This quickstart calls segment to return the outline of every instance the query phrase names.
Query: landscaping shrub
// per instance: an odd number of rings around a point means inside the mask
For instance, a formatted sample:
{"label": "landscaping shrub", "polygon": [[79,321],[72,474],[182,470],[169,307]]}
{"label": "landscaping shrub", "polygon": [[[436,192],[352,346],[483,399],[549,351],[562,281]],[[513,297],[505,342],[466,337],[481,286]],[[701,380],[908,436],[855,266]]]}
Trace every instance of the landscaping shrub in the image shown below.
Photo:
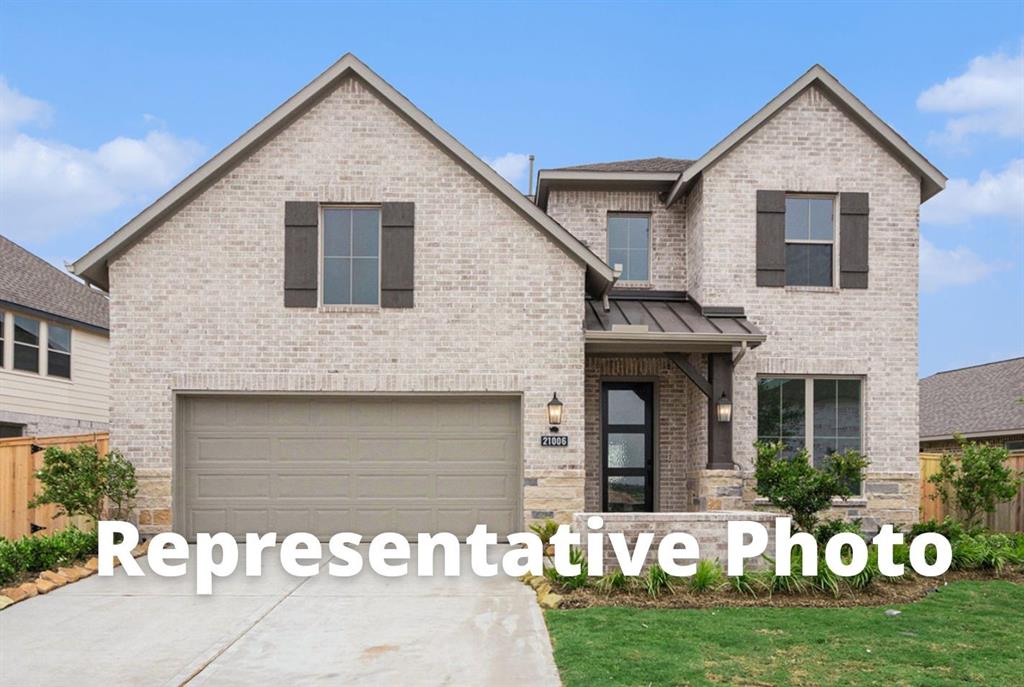
{"label": "landscaping shrub", "polygon": [[846,579],[847,584],[854,590],[862,590],[867,588],[877,579],[882,576],[878,566],[878,550],[876,546],[870,546],[868,550],[868,560],[864,569],[860,572]]}
{"label": "landscaping shrub", "polygon": [[25,573],[35,573],[67,565],[96,553],[98,544],[97,534],[93,532],[85,532],[72,527],[49,535],[24,536],[14,541],[0,539],[0,584],[6,584],[13,581]]}
{"label": "landscaping shrub", "polygon": [[46,449],[42,468],[35,473],[44,489],[28,505],[33,508],[46,504],[55,504],[59,507],[58,514],[73,517],[81,515],[100,521],[108,503],[111,518],[122,519],[127,517],[138,491],[134,466],[115,450],[101,456],[95,445],[82,444],[69,450],[54,446]]}
{"label": "landscaping shrub", "polygon": [[709,591],[714,591],[722,586],[723,578],[723,571],[721,566],[717,560],[709,559],[703,559],[697,562],[696,571],[689,581],[689,585],[691,590],[696,593],[701,593]]}
{"label": "landscaping shrub", "polygon": [[944,536],[952,543],[965,534],[970,534],[980,532],[980,528],[965,529],[964,525],[948,516],[941,521],[933,519],[912,525],[909,535],[910,540],[921,534],[931,532],[938,533]]}
{"label": "landscaping shrub", "polygon": [[971,535],[962,535],[952,544],[952,568],[956,570],[990,570],[1000,574],[1009,566],[1024,566],[1024,534],[978,533]]}
{"label": "landscaping shrub", "polygon": [[728,577],[728,582],[734,591],[742,595],[747,595],[753,597],[757,597],[757,589],[764,585],[755,573],[745,571],[742,575]]}
{"label": "landscaping shrub", "polygon": [[830,507],[835,496],[845,500],[852,495],[851,485],[860,484],[869,461],[857,451],[850,450],[829,456],[821,468],[813,467],[807,449],[801,449],[789,459],[781,455],[785,445],[781,442],[755,442],[757,454],[755,472],[757,493],[791,516],[801,530],[814,534],[818,521],[818,513]]}
{"label": "landscaping shrub", "polygon": [[605,594],[609,594],[626,589],[630,584],[630,579],[619,569],[606,574],[597,580],[594,585],[597,590]]}
{"label": "landscaping shrub", "polygon": [[580,574],[572,576],[565,576],[559,573],[554,566],[547,567],[544,574],[552,581],[568,589],[579,589],[585,587],[589,583],[588,566],[585,555],[581,549],[574,547],[569,550],[569,562],[580,566]]}
{"label": "landscaping shrub", "polygon": [[647,570],[647,574],[643,579],[643,586],[650,597],[655,598],[662,592],[671,593],[675,590],[671,582],[672,578],[658,563],[652,563]]}
{"label": "landscaping shrub", "polygon": [[862,518],[856,518],[849,522],[840,518],[823,521],[816,527],[813,534],[816,540],[822,545],[826,544],[831,537],[837,534],[845,532],[850,532],[863,535]]}
{"label": "landscaping shrub", "polygon": [[962,436],[956,436],[961,451],[958,456],[947,452],[940,458],[940,470],[929,477],[929,482],[935,485],[938,498],[949,508],[955,509],[964,525],[968,528],[976,524],[979,518],[994,512],[998,504],[1014,498],[1024,478],[1006,465],[1009,454],[1005,447],[965,440]]}

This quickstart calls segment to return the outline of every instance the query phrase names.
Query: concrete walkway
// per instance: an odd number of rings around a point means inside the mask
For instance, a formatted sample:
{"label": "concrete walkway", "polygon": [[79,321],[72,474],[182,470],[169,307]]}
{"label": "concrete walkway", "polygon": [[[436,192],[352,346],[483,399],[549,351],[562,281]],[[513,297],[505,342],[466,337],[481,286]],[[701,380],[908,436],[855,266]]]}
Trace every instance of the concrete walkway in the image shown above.
{"label": "concrete walkway", "polygon": [[[0,611],[0,685],[44,685],[250,685],[255,684],[316,685],[560,685],[545,626],[531,589],[506,577],[483,579],[466,572],[459,578],[382,578],[367,569],[356,578],[330,578],[324,560],[319,577],[295,579],[280,569],[276,551],[264,551],[263,577],[247,579],[241,566],[231,578],[215,579],[212,597],[196,597],[194,576],[169,579],[154,576],[141,558],[146,578],[129,578],[119,569],[113,578],[92,577]],[[463,548],[463,571],[468,571],[468,549]]]}

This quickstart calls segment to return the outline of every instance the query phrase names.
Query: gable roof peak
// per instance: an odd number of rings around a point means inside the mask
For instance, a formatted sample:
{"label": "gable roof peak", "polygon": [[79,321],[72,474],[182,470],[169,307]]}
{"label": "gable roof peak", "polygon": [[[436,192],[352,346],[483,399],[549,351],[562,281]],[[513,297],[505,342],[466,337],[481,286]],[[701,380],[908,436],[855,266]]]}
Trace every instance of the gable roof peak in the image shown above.
{"label": "gable roof peak", "polygon": [[816,85],[824,89],[837,100],[840,106],[867,129],[869,133],[893,154],[918,174],[921,180],[921,203],[944,189],[947,177],[901,136],[866,106],[821,64],[816,63],[757,112],[740,125],[684,171],[669,193],[666,204],[671,205],[691,186],[702,172],[744,140],[811,86]]}
{"label": "gable roof peak", "polygon": [[102,288],[108,288],[108,266],[110,262],[206,188],[229,172],[237,164],[303,113],[343,79],[354,74],[377,95],[423,135],[456,159],[529,222],[548,234],[565,252],[585,266],[587,291],[599,294],[605,292],[615,280],[614,270],[584,244],[530,201],[520,191],[435,122],[352,53],[348,51],[332,65],[243,134],[72,265],[71,272]]}

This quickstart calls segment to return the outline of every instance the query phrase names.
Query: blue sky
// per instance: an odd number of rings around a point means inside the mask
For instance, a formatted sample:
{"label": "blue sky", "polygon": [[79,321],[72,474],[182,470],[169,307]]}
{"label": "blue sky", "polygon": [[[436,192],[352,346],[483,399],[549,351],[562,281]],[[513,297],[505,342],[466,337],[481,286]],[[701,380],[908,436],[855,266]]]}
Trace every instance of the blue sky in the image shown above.
{"label": "blue sky", "polygon": [[1024,2],[919,3],[507,4],[155,3],[49,4],[0,2],[0,232],[57,264],[80,256],[208,157],[227,144],[347,51],[354,52],[477,154],[492,162],[525,190],[524,154],[535,153],[540,167],[659,155],[697,158],[814,63],[821,63],[951,178],[948,190],[922,207],[921,373],[925,373],[1024,354]]}

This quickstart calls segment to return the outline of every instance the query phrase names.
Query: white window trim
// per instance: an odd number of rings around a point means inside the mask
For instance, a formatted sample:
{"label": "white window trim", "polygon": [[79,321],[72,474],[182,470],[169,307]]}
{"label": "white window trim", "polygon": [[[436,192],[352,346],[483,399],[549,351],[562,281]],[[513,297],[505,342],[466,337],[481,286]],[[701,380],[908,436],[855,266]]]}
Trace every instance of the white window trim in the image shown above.
{"label": "white window trim", "polygon": [[[382,249],[382,206],[371,204],[336,204],[323,204],[319,206],[318,222],[317,265],[318,275],[317,284],[319,312],[375,312],[381,309],[382,284],[381,284],[383,260]],[[325,253],[324,244],[325,224],[324,219],[325,211],[334,209],[345,209],[349,210],[368,209],[376,210],[378,214],[378,255],[377,304],[328,304],[324,302],[324,273]]]}
{"label": "white window trim", "polygon": [[790,240],[784,237],[784,242],[787,246],[791,244],[832,245],[832,271],[831,284],[826,286],[820,285],[796,285],[786,284],[785,288],[795,290],[806,290],[822,292],[839,292],[839,286],[839,202],[838,193],[785,193],[785,199],[791,198],[828,200],[832,201],[832,214],[833,236],[832,241],[814,240]]}
{"label": "white window trim", "polygon": [[610,242],[609,219],[614,216],[619,217],[643,217],[647,219],[648,225],[648,241],[647,252],[648,272],[647,279],[639,280],[620,279],[616,282],[616,286],[632,288],[650,288],[653,283],[653,223],[652,219],[653,213],[649,211],[630,211],[610,210],[606,212],[605,225],[606,254],[610,261]]}
{"label": "white window trim", "polygon": [[[764,379],[804,379],[805,427],[804,440],[812,467],[814,460],[814,419],[813,414],[814,408],[813,398],[814,380],[851,380],[860,382],[859,408],[860,418],[859,438],[861,454],[867,455],[865,443],[865,430],[866,420],[865,409],[866,387],[866,376],[860,375],[840,375],[776,374],[758,374],[756,378],[758,382]],[[861,501],[866,501],[865,490],[866,479],[861,481],[860,488],[860,494],[855,494],[845,501],[839,498],[834,499],[834,503],[857,503]],[[760,436],[755,427],[755,434],[760,440]]]}
{"label": "white window trim", "polygon": [[[42,343],[48,335],[48,330],[46,322],[30,316],[14,313],[11,318],[12,323],[11,328],[11,358],[10,369],[12,372],[34,376],[41,376],[45,377],[47,372],[47,363],[46,358],[43,354],[44,349]],[[14,352],[17,346],[33,347],[33,345],[22,342],[15,341],[15,318],[34,321],[38,324],[37,343],[34,347],[37,349],[37,367],[35,371],[22,369],[15,367]]]}

